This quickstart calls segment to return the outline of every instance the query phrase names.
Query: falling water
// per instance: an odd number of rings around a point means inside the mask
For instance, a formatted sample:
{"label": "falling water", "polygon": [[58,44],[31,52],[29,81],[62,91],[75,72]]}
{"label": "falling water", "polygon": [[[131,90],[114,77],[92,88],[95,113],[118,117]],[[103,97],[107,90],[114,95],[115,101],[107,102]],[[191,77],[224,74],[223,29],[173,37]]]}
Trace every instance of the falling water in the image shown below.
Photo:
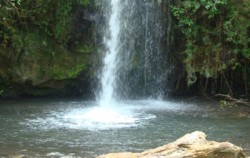
{"label": "falling water", "polygon": [[103,46],[103,63],[102,69],[99,77],[101,88],[99,96],[100,105],[107,106],[114,104],[118,101],[123,99],[146,98],[151,97],[155,98],[163,94],[165,89],[166,77],[168,69],[166,67],[166,55],[162,48],[164,44],[161,39],[165,36],[165,26],[164,15],[162,12],[162,7],[159,1],[145,0],[138,0],[134,1],[128,0],[96,0],[100,8],[103,17],[97,22],[101,31]]}
{"label": "falling water", "polygon": [[102,90],[100,100],[100,104],[103,106],[108,106],[114,102],[115,102],[115,93],[117,76],[116,74],[118,70],[119,58],[118,56],[119,52],[119,43],[120,23],[120,10],[121,12],[120,5],[120,1],[122,0],[110,0],[111,6],[111,10],[110,17],[108,25],[108,33],[110,33],[105,35],[107,36],[104,36],[104,42],[108,50],[107,51],[105,56],[103,60],[103,64],[104,64],[101,77],[101,85]]}

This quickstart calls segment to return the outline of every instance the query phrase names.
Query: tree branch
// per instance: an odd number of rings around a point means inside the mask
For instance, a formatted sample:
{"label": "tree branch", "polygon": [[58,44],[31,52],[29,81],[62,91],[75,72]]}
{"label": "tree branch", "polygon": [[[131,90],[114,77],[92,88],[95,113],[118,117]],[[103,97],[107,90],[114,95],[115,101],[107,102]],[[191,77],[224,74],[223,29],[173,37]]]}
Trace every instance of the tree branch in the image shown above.
{"label": "tree branch", "polygon": [[217,94],[214,96],[222,97],[231,102],[235,104],[239,104],[247,106],[250,106],[250,101],[249,103],[247,99],[238,99],[231,97],[233,96],[222,94]]}

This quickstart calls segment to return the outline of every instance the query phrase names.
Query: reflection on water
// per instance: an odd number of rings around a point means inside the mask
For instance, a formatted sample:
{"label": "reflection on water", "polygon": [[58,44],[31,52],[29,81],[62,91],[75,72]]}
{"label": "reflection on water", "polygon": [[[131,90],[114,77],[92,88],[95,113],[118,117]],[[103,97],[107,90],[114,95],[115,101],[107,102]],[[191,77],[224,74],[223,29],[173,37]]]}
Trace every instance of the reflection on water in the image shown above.
{"label": "reflection on water", "polygon": [[191,104],[150,100],[128,101],[121,103],[115,107],[104,108],[100,107],[94,102],[81,101],[55,100],[50,101],[36,100],[28,100],[24,101],[5,101],[0,103],[0,120],[1,124],[0,129],[0,155],[7,154],[21,154],[38,157],[46,156],[53,157],[71,156],[89,158],[109,152],[120,151],[131,151],[138,152],[149,148],[153,148],[173,141],[186,133],[198,130],[204,131],[208,135],[208,139],[220,141],[229,141],[245,148],[250,148],[249,142],[250,126],[250,119],[241,119],[220,117],[220,113],[212,113],[208,107]]}

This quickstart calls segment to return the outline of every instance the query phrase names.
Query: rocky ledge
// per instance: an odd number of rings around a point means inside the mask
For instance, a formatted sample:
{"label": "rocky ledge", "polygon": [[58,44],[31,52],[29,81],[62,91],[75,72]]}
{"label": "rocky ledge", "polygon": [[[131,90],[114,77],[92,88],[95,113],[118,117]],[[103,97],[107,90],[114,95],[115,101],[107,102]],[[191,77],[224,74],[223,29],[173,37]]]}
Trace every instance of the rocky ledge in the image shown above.
{"label": "rocky ledge", "polygon": [[210,141],[206,140],[206,134],[202,132],[198,131],[197,131],[190,134],[186,134],[186,135],[171,143],[154,149],[150,149],[145,151],[141,153],[129,153],[131,152],[123,153],[112,153],[105,155],[98,156],[97,158],[247,158],[247,157],[243,151],[243,149],[235,145],[228,142],[220,142]]}

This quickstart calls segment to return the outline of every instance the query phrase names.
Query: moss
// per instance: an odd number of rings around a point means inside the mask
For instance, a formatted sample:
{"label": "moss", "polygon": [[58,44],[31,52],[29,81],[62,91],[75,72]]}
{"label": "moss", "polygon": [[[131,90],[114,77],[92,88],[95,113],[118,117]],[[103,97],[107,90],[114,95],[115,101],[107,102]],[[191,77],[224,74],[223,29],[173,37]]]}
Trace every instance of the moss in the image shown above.
{"label": "moss", "polygon": [[[94,48],[92,41],[91,22],[84,20],[83,24],[82,19],[84,14],[83,10],[89,8],[92,2],[88,0],[73,1],[67,0],[66,2],[49,0],[48,3],[41,3],[37,1],[32,1],[28,0],[17,6],[20,8],[20,14],[13,10],[6,12],[11,16],[7,16],[12,20],[7,26],[0,22],[0,27],[4,28],[0,30],[0,96],[18,96],[24,94],[35,96],[42,96],[48,94],[65,93],[66,89],[69,88],[72,83],[79,82],[83,82],[87,77],[83,79],[79,77],[80,75],[85,76],[89,76],[89,65],[91,65]],[[16,14],[21,15],[18,19]],[[47,15],[52,15],[49,19]],[[0,16],[3,15],[4,11]]]}
{"label": "moss", "polygon": [[[33,85],[38,85],[49,80],[58,80],[71,79],[76,77],[82,72],[86,69],[86,56],[81,53],[74,53],[52,40],[48,38],[38,31],[34,31],[27,34],[23,36],[24,44],[23,52],[16,56],[14,60],[12,58],[13,64],[13,72],[14,80],[20,82],[25,82],[25,80],[30,80]],[[90,47],[83,44],[83,49],[90,51]]]}
{"label": "moss", "polygon": [[131,66],[133,70],[134,69],[138,69],[140,67],[140,63],[141,61],[140,60],[139,53],[137,52],[135,53],[134,54]]}
{"label": "moss", "polygon": [[41,96],[56,95],[63,92],[60,92],[62,91],[56,89],[50,88],[37,88],[39,89],[34,89],[26,90],[24,93],[25,96],[39,97]]}
{"label": "moss", "polygon": [[0,52],[0,76],[1,76],[7,73],[10,66],[10,65],[9,61],[7,57],[3,55],[3,51],[1,49]]}
{"label": "moss", "polygon": [[85,44],[81,45],[76,48],[76,52],[80,53],[84,53],[82,54],[87,53],[93,52],[93,45],[90,45]]}
{"label": "moss", "polygon": [[73,78],[77,77],[85,68],[85,65],[83,64],[79,64],[81,65],[77,65],[74,67],[61,67],[57,65],[54,68],[53,66],[52,73],[52,78],[56,80],[61,80]]}
{"label": "moss", "polygon": [[2,89],[0,89],[0,97],[4,92],[4,90]]}
{"label": "moss", "polygon": [[89,5],[90,4],[90,0],[81,0],[79,1],[80,3],[81,4],[85,6]]}

